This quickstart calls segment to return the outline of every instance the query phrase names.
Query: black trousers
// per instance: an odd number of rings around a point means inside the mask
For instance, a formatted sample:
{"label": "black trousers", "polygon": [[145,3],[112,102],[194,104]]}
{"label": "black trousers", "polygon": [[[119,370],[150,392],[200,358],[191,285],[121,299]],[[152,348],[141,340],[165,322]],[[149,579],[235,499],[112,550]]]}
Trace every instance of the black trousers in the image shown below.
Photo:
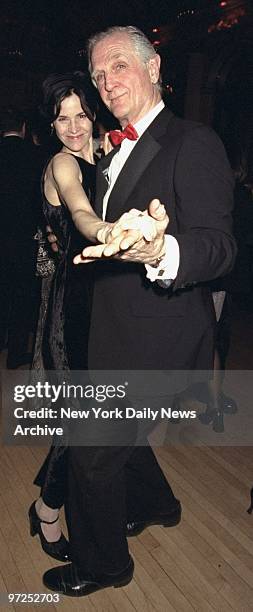
{"label": "black trousers", "polygon": [[88,340],[90,321],[91,304],[92,300],[93,280],[91,274],[92,271],[85,266],[75,266],[74,264],[69,266],[65,294],[65,320],[64,331],[67,353],[68,362],[70,370],[88,370]]}
{"label": "black trousers", "polygon": [[68,474],[68,493],[65,505],[66,517],[69,533],[72,561],[80,568],[98,573],[102,572],[115,573],[127,565],[129,558],[128,546],[126,536],[126,523],[135,520],[144,520],[161,513],[168,513],[175,503],[175,497],[151,449],[149,445],[136,447],[132,446],[108,447],[69,447]]}

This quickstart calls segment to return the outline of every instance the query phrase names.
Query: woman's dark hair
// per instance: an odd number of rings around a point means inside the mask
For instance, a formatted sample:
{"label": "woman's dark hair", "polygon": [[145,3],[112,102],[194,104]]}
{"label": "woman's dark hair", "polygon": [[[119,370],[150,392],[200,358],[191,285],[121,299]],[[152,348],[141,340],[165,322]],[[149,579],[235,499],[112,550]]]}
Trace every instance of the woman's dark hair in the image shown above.
{"label": "woman's dark hair", "polygon": [[47,77],[42,84],[43,100],[40,110],[45,119],[51,123],[58,117],[62,101],[74,93],[79,97],[82,109],[90,120],[94,122],[94,115],[97,109],[98,100],[98,96],[96,88],[93,85],[88,74],[78,71],[61,74],[52,74]]}

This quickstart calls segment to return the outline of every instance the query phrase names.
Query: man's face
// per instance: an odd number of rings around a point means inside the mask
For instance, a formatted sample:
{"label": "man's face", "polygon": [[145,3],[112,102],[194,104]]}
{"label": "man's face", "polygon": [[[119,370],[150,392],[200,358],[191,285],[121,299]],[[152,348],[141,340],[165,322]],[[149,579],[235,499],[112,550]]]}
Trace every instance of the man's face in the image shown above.
{"label": "man's face", "polygon": [[124,127],[129,123],[135,123],[144,116],[145,116],[150,109],[157,104],[160,99],[160,95],[159,91],[155,85],[159,78],[160,57],[156,55],[145,64],[138,55],[128,34],[119,32],[108,36],[96,44],[92,52],[91,62],[92,68],[92,77],[96,84],[101,97],[104,103]]}

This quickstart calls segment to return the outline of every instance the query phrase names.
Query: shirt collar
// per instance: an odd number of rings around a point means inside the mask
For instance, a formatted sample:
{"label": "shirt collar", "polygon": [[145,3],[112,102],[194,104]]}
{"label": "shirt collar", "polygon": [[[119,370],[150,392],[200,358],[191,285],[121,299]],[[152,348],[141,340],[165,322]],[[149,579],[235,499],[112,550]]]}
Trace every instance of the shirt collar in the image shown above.
{"label": "shirt collar", "polygon": [[162,110],[165,106],[163,100],[159,100],[161,101],[154,107],[143,117],[136,123],[135,122],[134,126],[138,134],[138,137],[142,136],[144,132],[153,121],[155,118]]}

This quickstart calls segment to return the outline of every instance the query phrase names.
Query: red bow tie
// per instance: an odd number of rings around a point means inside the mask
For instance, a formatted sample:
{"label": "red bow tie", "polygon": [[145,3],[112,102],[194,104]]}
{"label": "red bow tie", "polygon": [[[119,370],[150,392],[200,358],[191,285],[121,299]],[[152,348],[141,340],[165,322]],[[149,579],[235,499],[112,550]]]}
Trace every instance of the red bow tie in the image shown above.
{"label": "red bow tie", "polygon": [[133,125],[130,124],[129,123],[123,131],[115,130],[111,130],[109,133],[109,137],[113,146],[116,146],[122,143],[122,141],[126,138],[133,141],[138,139],[138,134]]}

